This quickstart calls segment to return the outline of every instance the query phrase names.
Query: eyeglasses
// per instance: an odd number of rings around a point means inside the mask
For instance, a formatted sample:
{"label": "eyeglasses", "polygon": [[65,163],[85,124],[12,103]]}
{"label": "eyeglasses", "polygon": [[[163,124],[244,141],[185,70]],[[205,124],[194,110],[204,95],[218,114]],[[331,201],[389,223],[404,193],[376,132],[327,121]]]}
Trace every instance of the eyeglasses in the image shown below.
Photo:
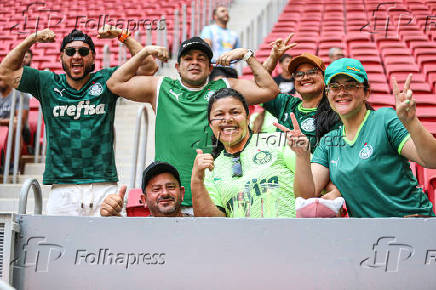
{"label": "eyeglasses", "polygon": [[334,93],[335,94],[340,92],[342,88],[345,92],[350,92],[355,91],[360,88],[365,86],[355,82],[350,82],[352,83],[339,84],[341,83],[330,83],[327,87],[328,92]]}
{"label": "eyeglasses", "polygon": [[233,157],[232,160],[232,177],[242,177],[242,165],[240,160],[240,156],[238,152],[238,155]]}
{"label": "eyeglasses", "polygon": [[294,80],[299,80],[303,79],[306,74],[308,77],[312,77],[316,75],[319,70],[316,68],[313,69],[305,72],[303,71],[298,71],[293,73],[292,76],[296,79]]}
{"label": "eyeglasses", "polygon": [[66,55],[71,56],[75,55],[76,51],[77,52],[83,57],[87,56],[89,54],[90,50],[89,48],[85,47],[76,48],[72,47],[64,48]]}

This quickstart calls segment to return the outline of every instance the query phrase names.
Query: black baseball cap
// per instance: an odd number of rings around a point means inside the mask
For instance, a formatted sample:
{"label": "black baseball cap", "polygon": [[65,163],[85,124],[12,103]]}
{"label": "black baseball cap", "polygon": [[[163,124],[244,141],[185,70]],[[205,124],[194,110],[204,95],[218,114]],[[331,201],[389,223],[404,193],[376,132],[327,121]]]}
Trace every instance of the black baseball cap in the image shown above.
{"label": "black baseball cap", "polygon": [[65,36],[62,42],[60,49],[60,51],[64,51],[63,50],[67,44],[76,41],[81,41],[88,44],[90,49],[95,55],[95,46],[90,36],[77,29],[73,29],[67,36]]}
{"label": "black baseball cap", "polygon": [[189,39],[188,39],[182,43],[180,47],[178,52],[177,61],[180,63],[181,56],[185,55],[189,50],[196,49],[203,51],[208,57],[210,62],[213,56],[213,53],[210,47],[202,38],[198,37],[193,37]]}
{"label": "black baseball cap", "polygon": [[180,186],[181,184],[180,177],[179,173],[175,167],[170,164],[166,162],[154,161],[143,171],[142,184],[141,188],[143,192],[144,193],[145,193],[145,189],[149,181],[155,176],[162,173],[169,173],[173,175],[176,179],[178,182]]}

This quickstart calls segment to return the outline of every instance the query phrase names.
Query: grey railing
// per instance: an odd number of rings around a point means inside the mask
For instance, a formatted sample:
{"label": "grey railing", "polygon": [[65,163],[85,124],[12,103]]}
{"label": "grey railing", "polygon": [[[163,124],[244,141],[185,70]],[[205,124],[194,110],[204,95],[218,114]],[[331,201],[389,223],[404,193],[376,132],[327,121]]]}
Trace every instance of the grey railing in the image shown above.
{"label": "grey railing", "polygon": [[[129,188],[136,188],[136,180],[140,180],[141,174],[145,167],[147,144],[147,137],[149,129],[149,118],[147,109],[147,105],[143,104],[140,108],[137,113],[135,129],[134,143],[133,144],[134,148],[132,156],[132,164]],[[139,157],[137,156],[139,152]]]}
{"label": "grey railing", "polygon": [[[6,151],[5,161],[3,175],[3,184],[6,184],[8,182],[10,166],[11,166],[12,148],[14,148],[13,165],[13,182],[16,183],[18,174],[21,146],[21,135],[22,121],[24,94],[14,89],[10,111],[8,133],[8,139]],[[14,122],[16,107],[16,97],[19,93],[19,105],[18,109],[17,122],[15,127]]]}
{"label": "grey railing", "polygon": [[24,183],[21,188],[20,192],[19,201],[19,206],[18,213],[21,214],[26,214],[27,204],[27,200],[30,188],[31,189],[32,188],[34,195],[35,202],[34,203],[34,214],[42,214],[42,193],[41,188],[37,180],[36,179],[28,178]]}

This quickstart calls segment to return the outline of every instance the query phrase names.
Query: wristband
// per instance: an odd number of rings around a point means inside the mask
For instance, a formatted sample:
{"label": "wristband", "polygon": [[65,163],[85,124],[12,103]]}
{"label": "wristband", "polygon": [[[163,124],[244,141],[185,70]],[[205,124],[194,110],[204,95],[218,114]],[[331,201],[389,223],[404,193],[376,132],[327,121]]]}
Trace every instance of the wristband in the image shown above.
{"label": "wristband", "polygon": [[251,57],[254,55],[254,51],[250,49],[248,49],[247,53],[244,54],[243,59],[245,61],[246,61]]}
{"label": "wristband", "polygon": [[124,43],[130,35],[130,31],[122,31],[118,36],[118,40],[122,43]]}

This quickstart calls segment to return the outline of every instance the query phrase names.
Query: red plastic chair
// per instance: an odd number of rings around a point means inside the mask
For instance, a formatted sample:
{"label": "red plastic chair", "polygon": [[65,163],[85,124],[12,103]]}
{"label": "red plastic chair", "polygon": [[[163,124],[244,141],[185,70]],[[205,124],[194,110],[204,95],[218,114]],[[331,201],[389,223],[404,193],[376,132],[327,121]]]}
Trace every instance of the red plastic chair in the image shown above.
{"label": "red plastic chair", "polygon": [[129,190],[126,209],[128,218],[129,217],[145,217],[150,216],[150,212],[146,205],[142,203],[141,197],[142,193],[142,189],[138,188],[133,189]]}

